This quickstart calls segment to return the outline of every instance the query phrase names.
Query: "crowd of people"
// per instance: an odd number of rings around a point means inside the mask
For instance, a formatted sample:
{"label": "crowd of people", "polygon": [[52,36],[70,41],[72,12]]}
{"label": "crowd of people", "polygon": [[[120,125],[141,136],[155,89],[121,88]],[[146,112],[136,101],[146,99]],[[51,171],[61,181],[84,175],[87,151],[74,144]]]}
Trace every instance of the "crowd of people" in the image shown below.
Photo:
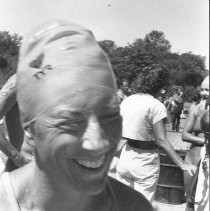
{"label": "crowd of people", "polygon": [[[133,211],[137,210],[148,211],[153,210],[153,204],[160,173],[160,164],[159,149],[164,150],[177,166],[183,170],[187,203],[187,209],[193,208],[197,211],[207,211],[209,206],[209,139],[209,77],[205,78],[201,86],[200,99],[191,109],[182,134],[183,140],[192,143],[191,147],[184,160],[178,155],[167,138],[166,127],[169,111],[172,124],[172,130],[179,132],[180,118],[184,103],[182,89],[177,89],[170,98],[164,101],[162,97],[168,84],[168,69],[163,65],[157,64],[143,69],[136,79],[137,88],[132,95],[127,78],[118,86],[109,60],[107,56],[97,43],[91,31],[81,26],[63,20],[53,20],[41,25],[24,37],[20,52],[17,71],[6,83],[0,91],[0,118],[4,118],[4,124],[0,130],[0,150],[8,157],[5,168],[0,177],[0,210],[11,211],[29,210],[64,211],[90,211],[94,210],[105,211]],[[197,181],[195,190],[192,195],[192,184],[196,177]],[[109,174],[114,168],[115,178]]]}
{"label": "crowd of people", "polygon": [[[122,139],[118,147],[118,151],[110,170],[112,174],[115,167],[116,179],[144,194],[148,200],[152,203],[154,198],[159,177],[160,169],[159,152],[158,148],[162,148],[183,171],[184,177],[185,195],[187,203],[186,210],[195,210],[199,211],[204,210],[209,210],[209,134],[209,119],[209,76],[205,77],[199,89],[193,91],[192,96],[193,101],[188,111],[189,113],[182,132],[182,140],[191,144],[189,149],[185,156],[184,160],[179,157],[170,145],[167,139],[165,128],[165,124],[171,120],[172,126],[172,131],[179,132],[180,126],[180,120],[184,107],[184,97],[181,88],[176,88],[170,97],[164,100],[165,89],[167,80],[163,81],[164,76],[163,71],[164,67],[153,66],[144,69],[137,79],[138,89],[138,93],[127,96],[121,103],[121,113],[123,120],[123,126]],[[156,129],[158,124],[164,124],[163,129]],[[187,169],[182,167],[183,163]],[[194,170],[196,165],[197,171]],[[162,69],[162,77],[161,74],[161,67]]]}

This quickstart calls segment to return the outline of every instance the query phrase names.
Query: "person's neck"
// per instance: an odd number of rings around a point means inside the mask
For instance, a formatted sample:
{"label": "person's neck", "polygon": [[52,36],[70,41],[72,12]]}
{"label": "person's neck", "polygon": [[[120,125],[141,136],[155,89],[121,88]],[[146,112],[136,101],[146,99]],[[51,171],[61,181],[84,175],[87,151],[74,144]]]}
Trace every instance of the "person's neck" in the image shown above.
{"label": "person's neck", "polygon": [[[40,171],[37,167],[33,161],[22,169],[19,169],[18,177],[13,177],[13,181],[18,202],[21,208],[28,210],[53,211],[61,210],[64,211],[81,211],[96,210],[98,209],[98,205],[103,206],[103,205],[99,203],[103,201],[108,203],[107,199],[108,199],[106,190],[102,191],[102,193],[98,195],[89,195],[81,193],[74,189],[60,186],[58,187],[55,182],[52,181],[50,177],[49,179],[44,172]],[[16,182],[17,178],[22,178]],[[106,209],[99,209],[102,210],[108,210]]]}

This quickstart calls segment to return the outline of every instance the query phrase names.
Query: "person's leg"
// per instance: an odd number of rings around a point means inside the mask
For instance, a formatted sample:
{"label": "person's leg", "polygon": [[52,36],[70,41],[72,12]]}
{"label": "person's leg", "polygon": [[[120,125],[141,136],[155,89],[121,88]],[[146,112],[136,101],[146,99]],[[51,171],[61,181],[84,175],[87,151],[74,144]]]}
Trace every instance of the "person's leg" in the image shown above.
{"label": "person's leg", "polygon": [[205,147],[202,147],[201,152],[201,163],[205,159],[207,167],[205,170],[202,167],[202,163],[199,167],[198,181],[197,183],[195,197],[195,201],[200,203],[196,204],[195,205],[195,211],[209,211],[209,174],[209,156],[205,157],[206,151]]}
{"label": "person's leg", "polygon": [[6,156],[0,151],[0,175],[4,172],[5,168],[5,159],[7,158],[3,158]]}
{"label": "person's leg", "polygon": [[132,174],[130,172],[130,167],[133,166],[132,163],[133,157],[135,153],[131,147],[129,145],[125,144],[122,149],[118,162],[116,166],[116,179],[125,184],[133,188],[133,184],[134,180]]}
{"label": "person's leg", "polygon": [[176,132],[180,131],[179,130],[180,121],[180,117],[181,113],[178,113],[176,119],[177,119],[176,126]]}
{"label": "person's leg", "polygon": [[159,178],[160,168],[160,162],[158,153],[154,151],[153,152],[149,150],[143,150],[142,149],[140,157],[139,155],[139,160],[136,164],[136,168],[131,172],[134,178],[134,189],[139,192],[141,193],[152,203],[155,196],[155,194]]}
{"label": "person's leg", "polygon": [[153,174],[155,175],[151,175],[151,178],[144,182],[139,183],[138,181],[134,181],[134,189],[139,192],[141,193],[152,203],[154,199],[156,191],[159,178],[159,174]]}
{"label": "person's leg", "polygon": [[134,189],[134,180],[130,178],[127,178],[121,175],[117,172],[116,173],[116,179],[126,185]]}
{"label": "person's leg", "polygon": [[[198,165],[200,158],[200,151],[201,147],[194,147],[190,149],[187,153],[185,159],[185,161],[189,163],[194,165]],[[192,175],[191,175],[186,171],[184,171],[184,181],[185,193],[186,197],[188,197],[190,188],[194,174]]]}
{"label": "person's leg", "polygon": [[175,130],[176,122],[176,116],[174,111],[172,114],[171,112],[172,125],[172,130]]}

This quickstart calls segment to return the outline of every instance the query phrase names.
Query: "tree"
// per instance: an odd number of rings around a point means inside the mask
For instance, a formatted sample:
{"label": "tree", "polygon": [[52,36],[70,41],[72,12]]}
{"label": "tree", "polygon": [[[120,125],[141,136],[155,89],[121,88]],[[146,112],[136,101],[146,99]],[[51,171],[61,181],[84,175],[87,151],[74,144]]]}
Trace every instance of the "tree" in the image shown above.
{"label": "tree", "polygon": [[103,47],[103,49],[108,55],[112,53],[117,47],[117,46],[114,41],[108,40],[102,40],[104,41],[100,41],[98,42],[101,47],[102,49]]}
{"label": "tree", "polygon": [[157,56],[161,56],[165,54],[166,53],[170,52],[171,47],[170,43],[165,37],[164,33],[160,31],[156,31],[154,30],[145,36],[144,40],[146,50],[150,53]]}
{"label": "tree", "polygon": [[4,31],[0,32],[0,54],[2,55],[6,54],[7,55],[14,56],[18,54],[20,44],[21,44],[22,37],[16,34],[10,35],[8,31]]}
{"label": "tree", "polygon": [[5,68],[1,68],[1,70],[3,73],[4,77],[4,81],[5,81],[13,74],[14,74],[17,68],[17,64],[19,51],[20,44],[21,46],[22,37],[17,34],[15,34],[11,35],[8,31],[1,31],[0,34],[0,57],[1,57],[6,60],[7,65]]}
{"label": "tree", "polygon": [[206,73],[204,62],[206,60],[202,56],[193,54],[189,52],[181,54],[171,52],[171,46],[170,42],[166,39],[164,33],[160,31],[153,30],[143,38],[136,39],[134,42],[123,47],[118,47],[113,40],[106,40],[98,42],[100,45],[108,55],[112,64],[113,69],[119,83],[125,78],[129,81],[129,84],[132,84],[137,76],[142,70],[144,67],[148,67],[154,64],[163,64],[167,66],[169,70],[169,86],[192,86],[196,87],[200,84]]}
{"label": "tree", "polygon": [[203,57],[199,55],[192,54],[192,52],[186,52],[188,53],[184,53],[180,55],[180,59],[182,62],[183,66],[185,70],[185,71],[190,69],[190,70],[194,69],[193,70],[197,69],[202,71],[203,70],[205,69],[205,57]]}
{"label": "tree", "polygon": [[182,65],[183,77],[183,86],[192,86],[196,87],[200,85],[202,81],[206,71],[205,69],[205,65],[204,61],[205,61],[204,57],[203,57],[199,55],[195,55],[190,52],[186,53],[181,54],[179,58]]}
{"label": "tree", "polygon": [[3,69],[7,67],[8,65],[7,61],[4,57],[0,56],[0,69]]}

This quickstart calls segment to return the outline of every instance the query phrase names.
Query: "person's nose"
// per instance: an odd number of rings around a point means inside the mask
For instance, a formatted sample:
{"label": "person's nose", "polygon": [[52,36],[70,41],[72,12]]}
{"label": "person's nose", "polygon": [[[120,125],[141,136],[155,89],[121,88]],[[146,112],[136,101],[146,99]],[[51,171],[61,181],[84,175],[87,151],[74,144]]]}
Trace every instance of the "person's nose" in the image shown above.
{"label": "person's nose", "polygon": [[206,90],[202,90],[201,93],[202,96],[208,96],[209,94],[210,93]]}
{"label": "person's nose", "polygon": [[208,96],[209,95],[209,91],[208,90],[204,90],[203,93],[204,95]]}
{"label": "person's nose", "polygon": [[109,150],[111,146],[110,142],[105,136],[104,132],[101,127],[100,123],[98,119],[95,115],[93,115],[89,117],[87,127],[85,132],[83,136],[82,148],[86,150],[90,151],[96,154],[100,154],[105,153]]}

